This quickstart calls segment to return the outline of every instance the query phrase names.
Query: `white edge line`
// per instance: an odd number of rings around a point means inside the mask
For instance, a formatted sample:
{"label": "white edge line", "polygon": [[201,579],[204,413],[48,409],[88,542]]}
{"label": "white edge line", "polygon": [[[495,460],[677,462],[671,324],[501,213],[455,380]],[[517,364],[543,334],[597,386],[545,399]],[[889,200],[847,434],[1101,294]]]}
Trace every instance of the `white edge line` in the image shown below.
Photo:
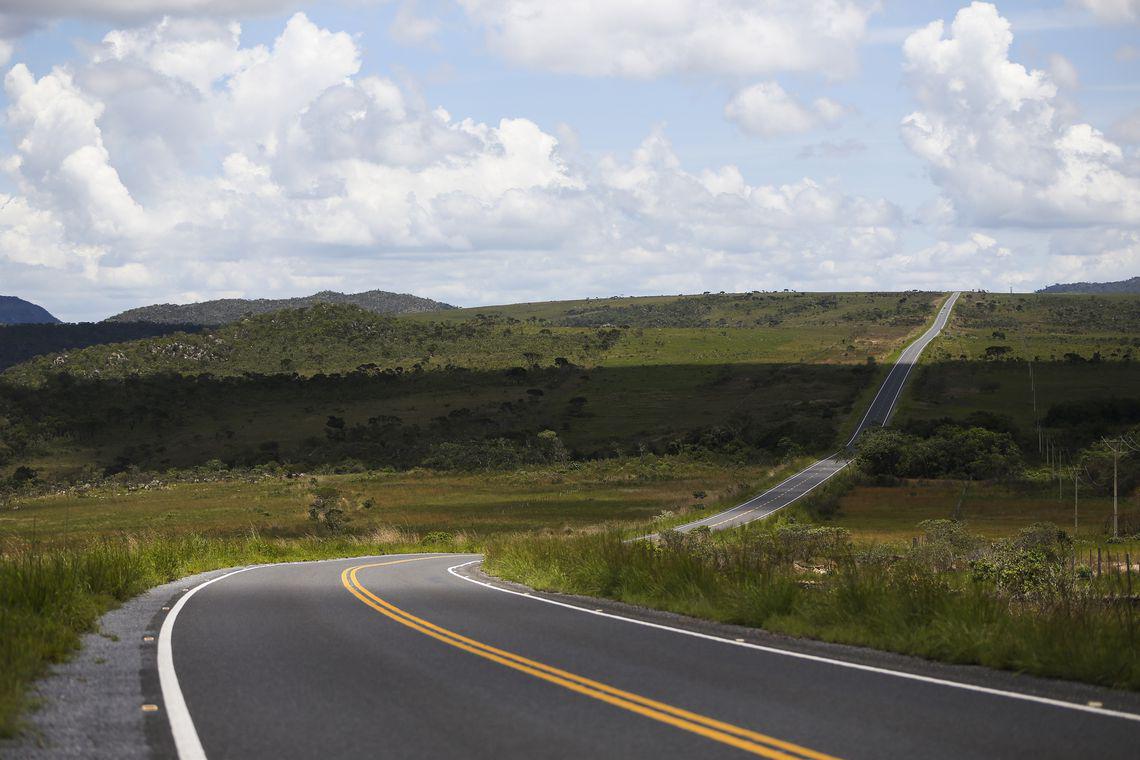
{"label": "white edge line", "polygon": [[[786,507],[805,496],[847,467],[851,461],[844,461],[842,464],[818,482],[814,484],[806,490],[796,495],[792,498],[784,503],[772,508],[762,514],[736,525],[731,525],[727,527],[738,527],[765,518]],[[709,526],[711,528],[744,516],[745,512]],[[818,464],[833,459],[830,457],[815,463]],[[752,511],[759,508],[755,507]]]}
{"label": "white edge line", "polygon": [[197,585],[182,595],[167,614],[160,629],[157,648],[157,666],[163,703],[174,740],[177,757],[181,760],[206,760],[206,755],[188,709],[174,667],[171,643],[174,623],[179,613],[190,598],[205,587],[234,575],[251,570],[285,566],[349,561],[377,556],[396,557],[436,554],[431,552],[413,552],[388,555],[364,555],[360,557],[343,557],[318,560],[306,560],[252,565],[236,569]]}
{"label": "white edge line", "polygon": [[174,623],[179,613],[189,599],[200,590],[218,581],[258,566],[251,566],[238,569],[199,584],[181,596],[166,616],[160,629],[157,648],[157,664],[162,697],[175,745],[177,755],[180,760],[206,760],[206,756],[187,706],[174,669],[171,641]]}
{"label": "white edge line", "polygon": [[1140,722],[1140,714],[1130,713],[1028,694],[1010,691],[879,667],[731,639],[582,607],[529,593],[524,593],[504,588],[459,574],[456,570],[482,561],[475,559],[449,567],[447,572],[459,579],[497,591],[553,605],[588,614],[730,645],[788,657],[942,686],[1089,713],[1107,717],[1111,717]]}

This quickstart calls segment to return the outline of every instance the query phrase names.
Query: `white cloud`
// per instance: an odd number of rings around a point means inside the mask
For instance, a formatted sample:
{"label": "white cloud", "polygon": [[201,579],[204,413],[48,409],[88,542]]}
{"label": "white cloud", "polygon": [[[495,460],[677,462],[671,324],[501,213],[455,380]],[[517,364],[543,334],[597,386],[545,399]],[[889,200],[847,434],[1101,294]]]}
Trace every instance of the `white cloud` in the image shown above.
{"label": "white cloud", "polygon": [[1140,145],[1140,109],[1135,109],[1117,121],[1113,126],[1111,131],[1114,138],[1122,142],[1133,145]]}
{"label": "white cloud", "polygon": [[1057,87],[1046,72],[1028,69],[1008,59],[1012,38],[1009,24],[992,5],[976,2],[958,12],[949,30],[938,20],[909,36],[904,45],[905,70],[921,109],[904,118],[901,128],[905,144],[928,164],[931,176],[968,220],[988,225],[1140,224],[1140,178],[1124,158],[1122,149],[1089,124],[1067,122],[1057,96]]}
{"label": "white cloud", "polygon": [[16,17],[35,18],[56,18],[80,16],[117,19],[136,19],[166,15],[205,16],[213,15],[232,16],[286,9],[296,4],[285,0],[5,0],[4,12]]}
{"label": "white cloud", "polygon": [[473,22],[485,28],[490,48],[508,59],[522,65],[565,73],[642,78],[682,72],[695,72],[757,76],[783,71],[810,71],[838,77],[854,70],[858,45],[864,36],[867,20],[878,4],[856,0],[588,0],[572,3],[560,3],[543,0],[458,0]]}
{"label": "white cloud", "polygon": [[1123,45],[1114,52],[1114,60],[1120,63],[1125,63],[1140,59],[1140,47],[1129,45]]}
{"label": "white cloud", "polygon": [[1059,54],[1051,54],[1048,59],[1049,63],[1049,72],[1051,77],[1060,87],[1068,89],[1074,89],[1079,87],[1079,75],[1075,65],[1064,56]]}
{"label": "white cloud", "polygon": [[819,98],[809,107],[802,104],[790,95],[777,82],[762,82],[740,90],[725,107],[724,114],[727,119],[735,123],[748,134],[766,137],[805,132],[818,126],[835,122],[845,114],[846,108],[828,98]]}
{"label": "white cloud", "polygon": [[359,74],[360,51],[352,37],[322,29],[298,13],[270,46],[243,47],[237,25],[195,20],[169,20],[109,34],[86,60],[38,77],[18,63],[5,80],[9,103],[5,129],[15,154],[3,164],[20,192],[0,199],[0,279],[10,283],[48,283],[38,272],[56,272],[51,287],[77,293],[79,281],[97,284],[86,298],[109,311],[142,302],[224,294],[290,294],[320,287],[387,287],[468,302],[606,292],[620,282],[644,289],[692,290],[846,283],[868,287],[874,263],[897,251],[902,213],[886,201],[850,196],[833,184],[806,179],[780,184],[750,184],[735,165],[688,172],[662,132],[653,132],[632,154],[589,158],[525,118],[481,123],[429,107],[388,79]]}
{"label": "white cloud", "polygon": [[404,0],[398,7],[392,22],[389,27],[389,35],[396,41],[402,44],[424,44],[433,38],[439,31],[441,24],[437,18],[418,15],[417,10],[417,3],[413,0]]}
{"label": "white cloud", "polygon": [[1140,19],[1140,0],[1075,0],[1075,4],[1088,10],[1098,19],[1107,22],[1134,22]]}

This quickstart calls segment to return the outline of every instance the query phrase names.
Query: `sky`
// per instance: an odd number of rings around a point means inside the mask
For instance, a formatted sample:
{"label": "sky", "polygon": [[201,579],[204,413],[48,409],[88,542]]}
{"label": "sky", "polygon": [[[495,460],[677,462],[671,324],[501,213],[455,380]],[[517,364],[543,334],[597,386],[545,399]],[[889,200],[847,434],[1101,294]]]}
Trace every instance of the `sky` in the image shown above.
{"label": "sky", "polygon": [[0,0],[0,292],[37,302],[65,320],[96,320],[138,305],[229,297],[292,297],[324,290],[409,292],[463,306],[619,295],[765,290],[1036,289],[1055,282],[1123,279],[1140,274],[1140,0],[958,3],[842,0],[362,0],[302,4],[274,0]]}

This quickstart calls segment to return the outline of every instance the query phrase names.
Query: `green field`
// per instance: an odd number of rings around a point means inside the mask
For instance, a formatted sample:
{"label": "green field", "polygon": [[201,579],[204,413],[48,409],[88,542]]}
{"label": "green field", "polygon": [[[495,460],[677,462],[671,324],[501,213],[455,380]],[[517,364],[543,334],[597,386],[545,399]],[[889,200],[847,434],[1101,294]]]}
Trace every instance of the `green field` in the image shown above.
{"label": "green field", "polygon": [[1036,419],[1042,423],[1043,435],[1071,452],[1106,434],[1127,428],[1140,420],[1093,420],[1085,431],[1047,425],[1050,411],[1076,402],[1140,398],[1140,308],[1140,297],[1129,295],[1019,295],[966,293],[961,297],[944,332],[929,346],[900,403],[896,424],[943,418],[962,419],[978,411],[1007,419],[1024,451],[1037,456]]}
{"label": "green field", "polygon": [[941,296],[933,294],[817,294],[779,293],[571,302],[441,312],[390,319],[349,307],[321,307],[259,316],[196,335],[182,334],[48,355],[0,374],[0,467],[30,466],[45,477],[69,480],[135,467],[150,471],[191,467],[217,459],[236,467],[278,462],[306,470],[351,461],[369,467],[409,467],[431,462],[439,444],[504,439],[523,450],[516,463],[528,462],[526,450],[541,430],[554,430],[572,458],[580,460],[649,451],[663,455],[699,447],[742,461],[775,462],[799,453],[829,448],[881,373],[880,364],[924,328]]}
{"label": "green field", "polygon": [[[319,486],[337,489],[348,520],[342,532],[367,538],[376,532],[395,529],[415,538],[433,531],[463,532],[474,538],[522,530],[574,531],[602,524],[648,523],[663,512],[685,514],[729,506],[787,473],[787,467],[734,466],[651,456],[476,474],[419,470],[292,478],[258,477],[223,479],[227,473],[203,474],[201,482],[112,483],[90,488],[78,487],[42,496],[21,499],[0,514],[0,544],[63,543],[126,535],[202,535],[220,537],[247,534],[286,538],[322,535],[321,526],[308,519],[308,509]],[[699,500],[692,496],[697,490],[707,494]]]}

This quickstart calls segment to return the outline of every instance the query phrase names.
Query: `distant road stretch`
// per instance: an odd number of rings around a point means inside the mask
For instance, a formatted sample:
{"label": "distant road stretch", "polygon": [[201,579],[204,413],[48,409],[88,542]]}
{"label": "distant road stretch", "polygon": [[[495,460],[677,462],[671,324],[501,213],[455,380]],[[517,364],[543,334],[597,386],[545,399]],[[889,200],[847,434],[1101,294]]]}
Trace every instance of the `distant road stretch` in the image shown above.
{"label": "distant road stretch", "polygon": [[677,530],[687,532],[700,527],[707,527],[713,530],[727,529],[766,517],[799,499],[845,468],[850,462],[849,453],[861,433],[869,427],[886,425],[894,413],[895,407],[911,371],[917,363],[924,349],[943,329],[960,294],[955,291],[944,303],[930,328],[903,351],[883,382],[872,402],[843,450],[814,463],[765,492],[733,508],[681,526]]}

